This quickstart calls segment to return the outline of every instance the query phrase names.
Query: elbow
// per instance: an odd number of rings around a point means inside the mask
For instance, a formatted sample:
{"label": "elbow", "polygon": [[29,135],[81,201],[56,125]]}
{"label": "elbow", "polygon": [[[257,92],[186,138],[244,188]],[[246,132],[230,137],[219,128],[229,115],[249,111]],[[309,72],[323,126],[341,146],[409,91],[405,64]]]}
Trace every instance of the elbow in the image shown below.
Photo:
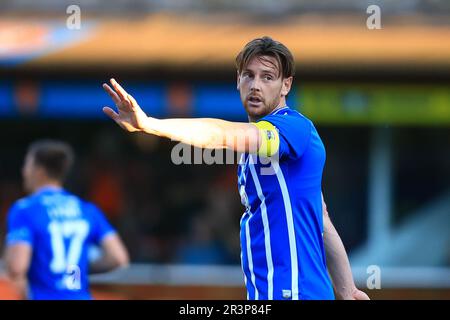
{"label": "elbow", "polygon": [[121,254],[116,256],[114,262],[115,268],[119,269],[128,267],[130,263],[128,254],[126,251]]}
{"label": "elbow", "polygon": [[326,206],[323,210],[323,215],[327,218],[329,218],[329,214],[327,209]]}
{"label": "elbow", "polygon": [[128,255],[124,257],[118,261],[118,268],[124,268],[128,267],[130,263]]}
{"label": "elbow", "polygon": [[329,218],[329,214],[328,212],[326,203],[323,200],[322,202],[322,212],[324,217]]}
{"label": "elbow", "polygon": [[323,226],[324,238],[329,234],[335,234],[336,232],[334,227],[329,216],[327,211],[324,211],[323,216]]}
{"label": "elbow", "polygon": [[120,268],[126,268],[129,264],[129,255],[127,250],[125,246],[120,239],[118,235],[114,235],[105,239],[102,245],[103,247],[103,257],[101,258],[102,262],[107,268],[110,271]]}

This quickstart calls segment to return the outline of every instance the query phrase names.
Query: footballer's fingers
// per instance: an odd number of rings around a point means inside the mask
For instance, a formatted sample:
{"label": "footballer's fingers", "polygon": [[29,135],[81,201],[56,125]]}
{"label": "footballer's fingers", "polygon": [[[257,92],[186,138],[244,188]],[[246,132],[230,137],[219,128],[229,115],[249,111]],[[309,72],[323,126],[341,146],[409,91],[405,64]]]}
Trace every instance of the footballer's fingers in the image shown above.
{"label": "footballer's fingers", "polygon": [[132,97],[129,93],[127,96],[129,103],[130,101],[130,106],[133,111],[135,111],[139,109],[140,108],[138,104],[134,98],[135,97]]}
{"label": "footballer's fingers", "polygon": [[112,78],[111,80],[110,78],[110,82],[119,97],[120,97],[121,101],[128,101],[128,97],[127,99],[128,94],[119,84],[116,80]]}
{"label": "footballer's fingers", "polygon": [[121,101],[118,95],[117,94],[108,84],[105,83],[102,85],[104,90],[108,93],[116,105],[118,105],[120,102]]}
{"label": "footballer's fingers", "polygon": [[120,119],[120,117],[112,108],[108,107],[103,107],[103,112],[107,115],[112,119],[118,123],[118,122]]}

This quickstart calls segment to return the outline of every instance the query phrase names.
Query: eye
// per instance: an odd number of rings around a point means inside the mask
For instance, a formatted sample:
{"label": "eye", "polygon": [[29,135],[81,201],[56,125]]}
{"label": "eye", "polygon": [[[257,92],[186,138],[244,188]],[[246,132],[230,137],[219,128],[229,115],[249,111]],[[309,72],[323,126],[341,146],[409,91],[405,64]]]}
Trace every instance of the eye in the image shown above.
{"label": "eye", "polygon": [[265,74],[264,79],[269,81],[273,80],[273,76],[271,75],[266,75]]}

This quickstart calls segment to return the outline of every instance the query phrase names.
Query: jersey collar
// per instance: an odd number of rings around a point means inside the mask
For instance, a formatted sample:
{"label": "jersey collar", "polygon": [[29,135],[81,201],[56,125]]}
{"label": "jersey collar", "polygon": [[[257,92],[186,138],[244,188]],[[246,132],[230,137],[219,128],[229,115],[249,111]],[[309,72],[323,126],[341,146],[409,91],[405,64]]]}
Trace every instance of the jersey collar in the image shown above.
{"label": "jersey collar", "polygon": [[62,189],[64,188],[55,186],[49,185],[45,185],[41,187],[34,192],[35,195],[44,193],[49,192],[60,192],[64,190]]}
{"label": "jersey collar", "polygon": [[278,109],[273,110],[269,115],[275,115],[280,113],[281,111],[289,109],[289,107],[287,106],[283,106],[285,107],[282,107]]}

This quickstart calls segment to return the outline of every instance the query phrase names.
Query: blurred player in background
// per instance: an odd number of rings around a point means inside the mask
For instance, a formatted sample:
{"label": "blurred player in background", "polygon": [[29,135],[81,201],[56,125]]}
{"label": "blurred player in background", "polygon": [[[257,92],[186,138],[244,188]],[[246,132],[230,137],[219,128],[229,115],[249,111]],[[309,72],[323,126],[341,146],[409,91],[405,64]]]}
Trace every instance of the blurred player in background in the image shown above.
{"label": "blurred player in background", "polygon": [[241,259],[249,299],[335,299],[332,284],[339,299],[369,299],[365,293],[357,289],[354,283],[347,255],[341,240],[330,220],[321,192],[322,174],[325,161],[325,148],[312,122],[301,114],[286,105],[286,98],[291,88],[295,68],[292,54],[284,45],[266,36],[249,42],[236,58],[237,72],[237,86],[250,123],[231,122],[218,119],[158,119],[146,116],[133,97],[126,92],[115,80],[110,79],[114,90],[106,84],[102,86],[109,93],[116,105],[118,113],[108,107],[102,110],[124,129],[131,132],[140,131],[171,139],[202,148],[221,149],[227,148],[243,154],[238,169],[238,186],[245,212],[241,220]]}
{"label": "blurred player in background", "polygon": [[[32,144],[28,150],[22,172],[25,188],[31,195],[16,202],[8,213],[5,260],[8,274],[23,298],[52,300],[59,299],[91,299],[87,274],[110,271],[127,265],[129,260],[127,250],[116,232],[99,209],[91,203],[86,202],[64,190],[63,183],[73,161],[73,152],[70,146],[63,142],[43,139]],[[89,257],[89,249],[95,245],[102,249],[102,256],[92,262]]]}

